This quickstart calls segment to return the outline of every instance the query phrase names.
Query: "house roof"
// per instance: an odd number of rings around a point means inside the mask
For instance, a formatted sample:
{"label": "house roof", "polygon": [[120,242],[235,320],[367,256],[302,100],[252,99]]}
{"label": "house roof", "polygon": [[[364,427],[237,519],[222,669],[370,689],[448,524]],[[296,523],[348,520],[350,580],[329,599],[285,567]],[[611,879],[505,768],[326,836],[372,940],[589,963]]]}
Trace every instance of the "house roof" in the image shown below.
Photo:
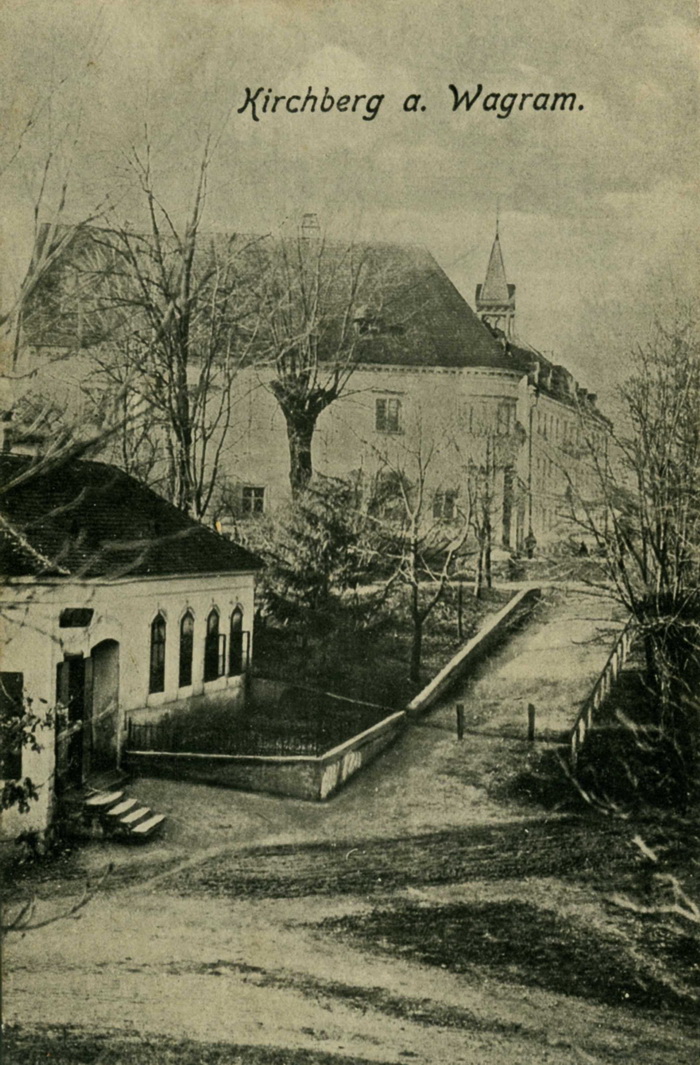
{"label": "house roof", "polygon": [[[356,309],[365,304],[379,312],[386,328],[365,336],[352,355],[356,363],[416,366],[514,368],[510,359],[429,252],[421,246],[379,242],[323,241],[318,241],[320,267],[333,279],[328,285],[329,322],[333,312],[338,320],[347,312],[353,264],[363,263],[362,282],[356,286],[352,299]],[[81,302],[82,345],[91,344],[89,304],[105,306],[104,294],[114,275],[114,249],[123,238],[114,230],[78,226],[70,239],[62,234],[63,246],[32,298],[25,316],[25,335],[29,344],[62,347],[76,343],[77,306],[71,306],[71,290],[78,291]],[[215,259],[234,261],[241,276],[256,279],[270,277],[279,248],[293,248],[291,259],[297,260],[299,240],[249,234],[199,234],[196,253],[203,274]],[[148,237],[130,233],[131,246],[147,255]],[[93,342],[100,342],[96,330]]]}
{"label": "house roof", "polygon": [[26,576],[77,578],[159,577],[252,571],[263,563],[248,550],[198,523],[121,470],[105,463],[72,459],[50,459],[24,455],[2,454],[0,458],[0,573],[7,578]]}

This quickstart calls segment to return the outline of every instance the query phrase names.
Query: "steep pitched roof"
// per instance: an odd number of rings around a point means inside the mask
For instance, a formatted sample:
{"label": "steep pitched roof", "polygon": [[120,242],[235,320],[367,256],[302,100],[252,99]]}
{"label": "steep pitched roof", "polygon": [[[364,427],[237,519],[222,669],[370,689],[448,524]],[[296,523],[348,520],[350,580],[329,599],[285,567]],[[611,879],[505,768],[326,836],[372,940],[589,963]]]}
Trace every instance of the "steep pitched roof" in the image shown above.
{"label": "steep pitched roof", "polygon": [[243,572],[259,568],[262,562],[250,552],[193,520],[121,470],[104,463],[72,459],[53,462],[24,455],[2,454],[0,458],[0,575],[7,577],[29,576],[95,578],[166,576]]}
{"label": "steep pitched roof", "polygon": [[472,309],[431,254],[423,247],[388,244],[373,245],[373,251],[385,268],[387,280],[383,302],[388,322],[397,322],[398,332],[385,336],[379,335],[359,351],[358,362],[365,364],[389,364],[414,366],[513,368],[501,345]]}
{"label": "steep pitched roof", "polygon": [[498,304],[508,303],[511,295],[510,288],[507,281],[499,237],[497,230],[491,251],[484,283],[480,290],[479,296],[481,301]]}
{"label": "steep pitched roof", "polygon": [[[356,302],[380,306],[382,316],[389,328],[359,344],[354,356],[357,363],[414,366],[513,368],[502,347],[477,316],[430,253],[420,246],[378,242],[323,241],[324,264],[332,268],[349,253],[368,264],[361,291],[355,294]],[[25,334],[30,345],[71,346],[70,333],[75,327],[69,299],[66,305],[63,279],[66,269],[88,263],[79,286],[84,300],[100,304],[99,287],[109,284],[110,268],[100,270],[94,263],[109,263],[118,235],[114,231],[81,226],[63,248],[33,299],[25,319]],[[264,277],[282,240],[271,236],[211,234],[200,233],[197,244],[197,256],[203,271],[214,256],[231,256],[235,241],[236,266],[243,272]],[[98,330],[91,336],[89,311],[81,316],[83,332],[81,342],[85,345],[99,341]],[[348,301],[340,269],[338,273],[338,313],[340,317],[347,311]],[[146,237],[132,238],[141,241],[147,246]]]}

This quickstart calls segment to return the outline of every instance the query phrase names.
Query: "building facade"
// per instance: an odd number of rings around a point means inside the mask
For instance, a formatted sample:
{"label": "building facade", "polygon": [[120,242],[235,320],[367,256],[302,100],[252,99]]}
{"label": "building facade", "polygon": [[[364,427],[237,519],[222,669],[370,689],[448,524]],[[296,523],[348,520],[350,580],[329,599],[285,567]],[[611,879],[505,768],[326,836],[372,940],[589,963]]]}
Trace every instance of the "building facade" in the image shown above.
{"label": "building facade", "polygon": [[72,461],[53,466],[27,456],[0,455],[0,477],[2,485],[0,552],[4,579],[0,592],[0,622],[3,644],[0,696],[4,716],[30,711],[40,722],[36,735],[38,750],[29,745],[3,751],[0,773],[4,780],[32,779],[39,796],[25,814],[14,808],[3,812],[2,837],[12,838],[22,831],[44,831],[51,821],[56,788],[78,787],[120,766],[129,715],[148,721],[203,703],[226,702],[233,712],[245,702],[246,678],[252,654],[255,572],[260,564],[252,553],[191,521],[124,473],[101,463]]}
{"label": "building facade", "polygon": [[[339,396],[323,410],[317,421],[312,446],[313,469],[320,474],[371,479],[390,469],[411,479],[417,466],[424,469],[434,517],[449,521],[465,502],[476,477],[490,481],[494,541],[511,551],[547,544],[566,536],[571,495],[585,496],[592,487],[591,458],[604,449],[609,424],[597,408],[595,396],[579,386],[569,372],[517,338],[515,285],[508,282],[497,230],[483,283],[477,286],[474,311],[427,250],[413,246],[374,244],[357,250],[358,258],[372,258],[372,283],[350,300],[337,279],[329,313],[318,329],[333,338],[333,316],[349,315],[362,339],[352,351],[353,368]],[[218,450],[222,492],[214,495],[210,519],[242,521],[272,510],[290,496],[288,428],[274,392],[277,364],[263,351],[261,357],[245,361],[230,384],[232,416],[224,434],[212,433],[212,451]],[[70,269],[63,278],[60,261],[48,287],[51,298],[26,331],[26,356],[51,382],[50,389],[72,388],[73,397],[65,402],[85,406],[85,382],[91,380],[90,359],[98,345],[90,301],[97,302],[89,270],[80,274],[80,256],[91,262],[89,231],[67,253]],[[342,245],[328,247],[307,224],[299,241],[305,253],[317,243],[321,251],[316,265],[332,274],[346,253]],[[253,268],[264,272],[272,258],[261,257]],[[103,293],[108,280],[102,272],[95,283]],[[111,461],[121,462],[117,447],[108,452]]]}

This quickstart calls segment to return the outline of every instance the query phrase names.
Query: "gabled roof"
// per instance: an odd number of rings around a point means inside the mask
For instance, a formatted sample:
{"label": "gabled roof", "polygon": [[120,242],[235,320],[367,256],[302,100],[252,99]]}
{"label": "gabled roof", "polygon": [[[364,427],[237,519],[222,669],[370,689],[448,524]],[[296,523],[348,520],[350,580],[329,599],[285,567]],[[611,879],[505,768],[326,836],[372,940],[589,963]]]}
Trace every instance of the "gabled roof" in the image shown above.
{"label": "gabled roof", "polygon": [[53,460],[24,455],[2,454],[0,458],[0,575],[11,578],[23,576],[73,578],[165,577],[169,576],[245,572],[259,568],[262,564],[253,553],[198,523],[121,470],[105,463],[73,459]]}

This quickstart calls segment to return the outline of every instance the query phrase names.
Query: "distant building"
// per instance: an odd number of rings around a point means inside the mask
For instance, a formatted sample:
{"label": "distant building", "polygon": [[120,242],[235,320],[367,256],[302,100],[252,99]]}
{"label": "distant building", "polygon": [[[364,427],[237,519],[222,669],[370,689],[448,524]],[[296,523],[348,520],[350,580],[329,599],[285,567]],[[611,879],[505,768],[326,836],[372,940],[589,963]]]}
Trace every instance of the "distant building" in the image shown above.
{"label": "distant building", "polygon": [[[471,470],[489,466],[492,480],[494,540],[510,550],[546,544],[565,535],[570,493],[586,494],[592,450],[603,451],[610,425],[597,408],[595,396],[580,387],[569,372],[517,338],[515,286],[508,282],[497,230],[483,284],[477,286],[474,312],[429,252],[419,247],[377,243],[364,246],[382,286],[365,307],[353,306],[354,326],[363,342],[357,345],[352,374],[342,395],[319,415],[313,442],[313,466],[317,473],[373,479],[387,469],[401,469],[409,478],[415,462],[428,462],[426,483],[434,518],[450,522],[466,498]],[[289,495],[289,449],[286,422],[270,387],[275,367],[263,360],[246,366],[234,380],[234,422],[220,454],[228,510],[239,520],[272,510]],[[31,364],[46,368],[58,391],[72,377],[74,397],[84,404],[81,384],[89,372],[90,351],[100,343],[94,310],[99,301],[98,287],[111,283],[108,270],[95,283],[89,269],[80,272],[80,261],[91,262],[93,231],[84,229],[58,262],[37,296],[28,316],[25,340]],[[300,239],[307,242],[320,240],[315,216],[305,216]],[[71,355],[50,368],[57,352]],[[112,461],[120,462],[117,452],[108,453]]]}
{"label": "distant building", "polygon": [[254,605],[254,575],[260,563],[249,551],[195,522],[118,469],[98,462],[37,460],[29,456],[2,454],[0,460],[0,627],[2,634],[0,701],[4,714],[20,714],[26,705],[40,718],[58,705],[64,718],[37,733],[40,749],[3,750],[0,762],[0,778],[11,781],[28,777],[39,787],[39,798],[25,815],[14,809],[3,812],[2,836],[14,837],[22,830],[44,830],[51,821],[55,788],[77,787],[118,767],[126,739],[126,715],[138,712],[146,721],[189,706],[227,701],[233,708],[245,700],[245,677],[251,660]]}

